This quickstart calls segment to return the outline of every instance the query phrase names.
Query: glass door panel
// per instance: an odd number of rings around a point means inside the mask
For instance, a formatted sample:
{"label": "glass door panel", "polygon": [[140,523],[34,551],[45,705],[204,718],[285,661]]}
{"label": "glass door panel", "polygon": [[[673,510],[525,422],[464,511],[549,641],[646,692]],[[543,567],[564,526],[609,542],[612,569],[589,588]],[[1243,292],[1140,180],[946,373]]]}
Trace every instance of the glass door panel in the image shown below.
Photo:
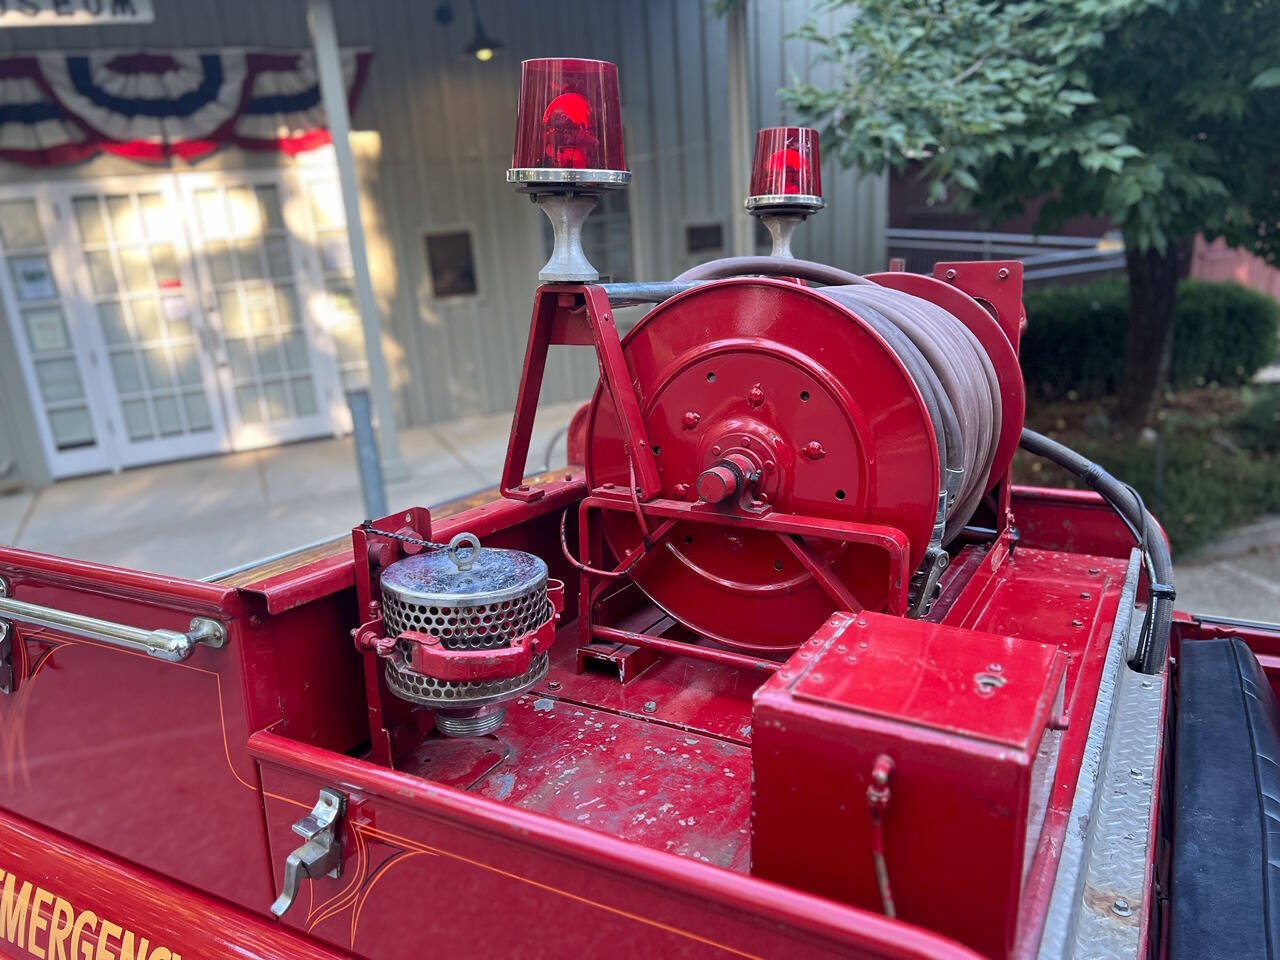
{"label": "glass door panel", "polygon": [[74,300],[65,275],[55,264],[56,240],[50,238],[49,225],[57,221],[51,201],[42,191],[24,188],[22,197],[8,194],[0,198],[0,287],[44,443],[49,464],[55,477],[106,468],[111,460],[103,435],[102,423],[93,414],[91,392],[86,388],[94,361],[85,337],[78,334],[72,321]]}
{"label": "glass door panel", "polygon": [[131,182],[120,189],[72,188],[67,196],[78,253],[83,263],[83,295],[106,354],[106,366],[118,416],[117,440],[122,466],[212,452],[226,448],[213,368],[200,335],[197,298],[193,280],[185,268],[181,213],[165,185]]}
{"label": "glass door panel", "polygon": [[300,280],[293,253],[281,185],[273,177],[238,180],[191,174],[183,176],[197,263],[211,316],[215,317],[221,343],[220,376],[234,448],[241,449],[331,431],[330,421],[320,403],[320,391],[299,292]]}

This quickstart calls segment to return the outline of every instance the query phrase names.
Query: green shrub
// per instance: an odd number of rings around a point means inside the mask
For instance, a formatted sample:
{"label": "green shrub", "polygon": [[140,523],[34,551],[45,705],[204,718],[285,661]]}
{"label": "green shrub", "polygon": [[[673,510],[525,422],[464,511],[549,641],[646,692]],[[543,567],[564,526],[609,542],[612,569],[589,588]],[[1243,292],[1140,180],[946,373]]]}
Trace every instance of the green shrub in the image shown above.
{"label": "green shrub", "polygon": [[[1127,285],[1123,280],[1110,278],[1075,286],[1032,291],[1025,296],[1029,324],[1021,345],[1022,367],[1031,398],[1054,399],[1069,395],[1085,400],[1114,393],[1122,376],[1128,315]],[[1236,285],[1190,280],[1180,286],[1177,297],[1171,376],[1172,385],[1243,383],[1275,357],[1280,305],[1265,295]]]}
{"label": "green shrub", "polygon": [[1246,409],[1232,422],[1233,432],[1243,446],[1257,453],[1280,454],[1280,386],[1270,385],[1249,390]]}
{"label": "green shrub", "polygon": [[1212,283],[1190,279],[1180,287],[1176,304],[1174,347],[1171,366],[1171,380],[1174,385],[1213,383],[1228,385],[1245,383],[1276,356],[1277,323],[1280,318],[1280,304],[1265,294],[1231,283]]}
{"label": "green shrub", "polygon": [[1031,291],[1024,296],[1028,322],[1020,347],[1021,363],[1029,397],[1058,400],[1073,391],[1078,398],[1093,398],[1113,393],[1123,371],[1123,344],[1127,321],[1127,285],[1120,279],[1109,278],[1085,284]]}

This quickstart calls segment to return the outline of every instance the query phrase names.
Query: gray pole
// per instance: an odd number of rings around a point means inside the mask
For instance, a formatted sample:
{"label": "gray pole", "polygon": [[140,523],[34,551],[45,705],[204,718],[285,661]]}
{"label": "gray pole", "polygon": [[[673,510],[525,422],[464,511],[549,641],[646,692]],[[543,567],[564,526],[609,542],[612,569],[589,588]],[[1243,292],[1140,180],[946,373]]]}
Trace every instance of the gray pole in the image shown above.
{"label": "gray pole", "polygon": [[352,256],[356,299],[361,319],[373,405],[377,415],[384,474],[393,480],[406,478],[408,473],[401,456],[387,369],[381,342],[381,324],[370,276],[365,235],[359,205],[359,195],[353,154],[350,145],[350,124],[346,86],[342,74],[336,30],[330,0],[307,0],[308,23],[312,38],[322,99],[335,153]]}
{"label": "gray pole", "polygon": [[384,517],[388,513],[382,469],[379,459],[377,439],[373,429],[369,391],[363,388],[347,390],[346,395],[353,422],[353,436],[365,510],[365,520],[370,521]]}
{"label": "gray pole", "polygon": [[750,124],[747,30],[747,0],[737,0],[729,9],[726,17],[727,39],[728,133],[729,141],[731,233],[731,251],[736,257],[754,254],[754,225],[744,206],[749,191],[750,167],[754,146]]}

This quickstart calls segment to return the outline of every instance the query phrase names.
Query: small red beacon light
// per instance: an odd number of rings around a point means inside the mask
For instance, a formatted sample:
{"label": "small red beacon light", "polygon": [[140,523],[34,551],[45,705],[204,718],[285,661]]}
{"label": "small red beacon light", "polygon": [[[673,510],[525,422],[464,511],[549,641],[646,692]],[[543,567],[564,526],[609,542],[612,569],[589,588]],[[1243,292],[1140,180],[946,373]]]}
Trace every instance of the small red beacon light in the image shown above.
{"label": "small red beacon light", "polygon": [[779,210],[814,211],[824,206],[821,188],[820,159],[818,132],[812,128],[798,127],[773,127],[758,131],[747,209],[752,211]]}
{"label": "small red beacon light", "polygon": [[512,166],[506,178],[524,189],[540,193],[580,187],[605,188],[625,186],[631,178],[625,164],[617,67],[606,61],[556,58],[523,61]]}

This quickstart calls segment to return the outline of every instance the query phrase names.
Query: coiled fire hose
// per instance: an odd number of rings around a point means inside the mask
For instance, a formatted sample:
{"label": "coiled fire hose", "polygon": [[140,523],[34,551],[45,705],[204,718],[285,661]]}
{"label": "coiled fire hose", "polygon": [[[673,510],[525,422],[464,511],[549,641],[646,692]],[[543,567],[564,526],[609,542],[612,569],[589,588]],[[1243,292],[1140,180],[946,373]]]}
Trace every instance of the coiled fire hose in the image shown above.
{"label": "coiled fire hose", "polygon": [[[920,391],[931,418],[944,471],[940,481],[949,494],[944,543],[954,537],[966,523],[983,496],[1000,429],[1000,404],[996,379],[989,357],[963,324],[936,304],[878,285],[858,275],[823,264],[805,260],[758,256],[722,258],[694,267],[675,278],[675,285],[743,275],[786,276],[826,285],[820,292],[850,308],[878,331],[902,361]],[[1100,494],[1125,523],[1139,547],[1148,572],[1150,598],[1146,621],[1133,664],[1148,674],[1162,671],[1169,650],[1174,594],[1171,554],[1156,522],[1135,490],[1075,451],[1030,429],[1023,429],[1019,446],[1067,470]],[[955,484],[953,471],[964,471],[955,490],[948,487]]]}
{"label": "coiled fire hose", "polygon": [[939,485],[946,492],[944,544],[958,534],[980,503],[993,462],[1001,424],[1001,407],[998,382],[989,357],[974,335],[952,314],[930,301],[876,284],[854,274],[813,261],[765,257],[723,258],[692,268],[675,279],[677,283],[748,274],[797,277],[826,285],[819,292],[855,312],[876,330],[900,359],[919,390],[933,424],[941,470]]}
{"label": "coiled fire hose", "polygon": [[[975,336],[953,315],[937,305],[906,293],[874,285],[827,287],[820,292],[853,310],[884,336],[907,367],[922,394],[932,393],[941,412],[946,444],[938,447],[944,470],[942,483],[949,494],[944,544],[958,534],[982,500],[994,458],[1001,420],[999,388],[991,361]],[[890,325],[905,336],[891,339],[887,334]],[[959,471],[957,480],[950,482],[947,474]]]}

